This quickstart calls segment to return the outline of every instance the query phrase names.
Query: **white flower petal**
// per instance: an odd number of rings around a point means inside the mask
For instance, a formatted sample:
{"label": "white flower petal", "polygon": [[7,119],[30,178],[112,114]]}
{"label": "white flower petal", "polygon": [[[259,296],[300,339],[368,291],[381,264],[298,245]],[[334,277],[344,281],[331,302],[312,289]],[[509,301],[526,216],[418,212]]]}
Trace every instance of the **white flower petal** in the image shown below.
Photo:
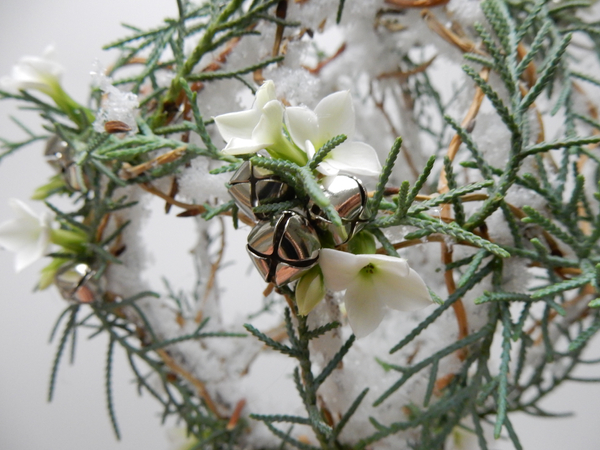
{"label": "white flower petal", "polygon": [[34,224],[17,220],[11,220],[0,224],[0,245],[10,251],[14,252],[18,252],[23,248],[28,246],[32,242],[37,241],[40,233],[40,228],[37,219]]}
{"label": "white flower petal", "polygon": [[314,144],[319,146],[336,136],[342,134],[346,135],[349,139],[354,135],[355,127],[355,115],[350,91],[341,91],[329,95],[321,100],[315,109],[315,113],[318,117],[319,131],[319,142]]}
{"label": "white flower petal", "polygon": [[414,311],[422,309],[432,304],[432,300],[428,290],[423,280],[413,269],[409,269],[409,275],[402,277],[390,270],[383,270],[379,269],[373,278],[374,279],[378,297],[390,308],[403,311]]}
{"label": "white flower petal", "polygon": [[46,212],[38,216],[24,203],[15,199],[11,199],[9,203],[15,214],[16,218],[0,224],[0,245],[8,250],[16,253],[16,271],[18,272],[43,256],[49,244],[50,236],[50,227],[53,215]]}
{"label": "white flower petal", "polygon": [[350,325],[356,337],[361,338],[366,336],[376,329],[383,319],[385,314],[385,309],[383,304],[379,298],[375,295],[375,289],[373,277],[359,277],[348,286],[344,299]]}
{"label": "white flower petal", "polygon": [[16,253],[15,268],[16,272],[19,272],[43,257],[48,246],[48,238],[47,233],[39,233],[37,240],[28,243]]}
{"label": "white flower petal", "polygon": [[249,110],[220,115],[214,118],[215,122],[220,133],[227,145],[223,152],[229,154],[236,155],[253,153],[274,143],[277,138],[281,133],[283,118],[283,106],[276,100],[274,83],[268,80],[257,90],[253,107]]}
{"label": "white flower petal", "polygon": [[304,149],[306,154],[309,159],[313,157],[315,155],[316,151],[314,146],[310,140],[306,140],[305,142]]}
{"label": "white flower petal", "polygon": [[32,220],[36,225],[39,221],[38,215],[25,203],[19,199],[11,198],[9,201],[9,206],[13,211],[16,220],[23,221],[28,221]]}
{"label": "white flower petal", "polygon": [[322,270],[324,278],[325,285],[329,290],[338,291],[346,289],[354,280],[357,276],[360,270],[366,265],[364,260],[359,259],[356,255],[331,249],[321,249],[319,257],[319,264]]}
{"label": "white flower petal", "polygon": [[25,56],[14,66],[10,77],[4,77],[1,82],[2,87],[15,90],[36,89],[45,92],[53,90],[52,84],[61,82],[59,81],[64,69],[60,64],[53,60],[54,48],[50,46],[46,48],[43,57]]}
{"label": "white flower petal", "polygon": [[348,142],[346,141],[335,148],[329,153],[323,163],[338,171],[357,175],[368,176],[378,176],[382,169],[376,151],[370,145],[360,142]]}
{"label": "white flower petal", "polygon": [[257,91],[255,95],[255,100],[253,105],[253,109],[260,110],[269,102],[276,99],[275,86],[273,80],[266,80]]}
{"label": "white flower petal", "polygon": [[282,139],[283,107],[281,103],[275,99],[266,104],[262,110],[262,115],[252,134],[252,140],[258,143],[262,143],[267,144],[262,148],[275,144],[280,139]]}
{"label": "white flower petal", "polygon": [[295,144],[306,152],[308,153],[308,149],[306,147],[306,141],[309,141],[314,144],[318,138],[318,116],[312,111],[305,107],[288,107],[285,112],[286,114],[286,123],[289,134]]}
{"label": "white flower petal", "polygon": [[326,159],[317,166],[317,171],[327,177],[334,177],[339,174],[339,169],[329,164],[330,163]]}
{"label": "white flower petal", "polygon": [[262,143],[249,139],[233,138],[222,151],[222,153],[232,155],[239,155],[256,153],[258,151],[265,148],[268,144],[266,145]]}
{"label": "white flower petal", "polygon": [[214,119],[220,134],[228,144],[233,138],[251,139],[253,131],[260,119],[262,114],[260,110],[252,109],[245,111],[230,113],[217,116]]}
{"label": "white flower petal", "polygon": [[405,277],[409,275],[410,268],[408,262],[403,258],[401,258],[387,255],[374,254],[370,255],[356,255],[359,256],[364,256],[368,257],[370,263],[371,263],[381,272],[385,272],[397,277]]}

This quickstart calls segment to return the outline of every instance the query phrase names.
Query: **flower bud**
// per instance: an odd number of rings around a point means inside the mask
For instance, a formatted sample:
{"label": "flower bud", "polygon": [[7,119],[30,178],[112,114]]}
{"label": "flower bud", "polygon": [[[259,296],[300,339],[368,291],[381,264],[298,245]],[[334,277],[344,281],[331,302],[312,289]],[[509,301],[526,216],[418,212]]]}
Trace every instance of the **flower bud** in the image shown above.
{"label": "flower bud", "polygon": [[318,265],[312,268],[303,275],[300,279],[296,287],[295,296],[299,314],[305,316],[325,297],[325,290],[322,271]]}
{"label": "flower bud", "polygon": [[376,254],[376,244],[375,239],[373,235],[367,231],[363,230],[356,234],[348,243],[348,248],[350,252],[357,255],[362,254]]}

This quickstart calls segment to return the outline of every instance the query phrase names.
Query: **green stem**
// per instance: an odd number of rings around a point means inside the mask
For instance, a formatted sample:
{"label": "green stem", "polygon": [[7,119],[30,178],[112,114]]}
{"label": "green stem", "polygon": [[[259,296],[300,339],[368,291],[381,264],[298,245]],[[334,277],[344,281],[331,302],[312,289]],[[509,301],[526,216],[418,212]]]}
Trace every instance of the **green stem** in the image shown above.
{"label": "green stem", "polygon": [[52,98],[58,107],[60,109],[67,114],[67,115],[80,129],[84,129],[90,124],[94,122],[95,117],[91,110],[81,105],[74,100],[67,94],[58,82],[51,83],[52,88],[44,92]]}
{"label": "green stem", "polygon": [[[328,426],[323,421],[317,405],[317,400],[314,376],[312,372],[310,357],[307,318],[306,316],[297,316],[298,322],[298,349],[300,352],[298,359],[300,364],[302,379],[304,386],[305,393],[304,400],[305,406],[309,415],[312,428],[318,440],[321,445],[322,449],[326,450],[330,449],[329,440],[323,429]],[[315,422],[320,421],[323,427],[317,426]]]}
{"label": "green stem", "polygon": [[214,35],[222,30],[220,25],[227,20],[242,4],[243,0],[231,0],[229,4],[209,23],[202,37],[194,49],[192,53],[185,62],[179,69],[171,84],[169,90],[164,97],[155,115],[150,121],[152,128],[155,128],[164,125],[166,117],[166,112],[165,107],[176,102],[183,88],[182,82],[192,71],[201,58],[210,50],[212,50]]}
{"label": "green stem", "polygon": [[79,253],[84,253],[86,249],[85,244],[88,239],[87,235],[83,232],[73,231],[62,229],[52,229],[50,232],[50,241],[55,244],[65,248],[65,249]]}
{"label": "green stem", "polygon": [[300,166],[304,166],[308,162],[308,158],[305,152],[300,149],[282,136],[275,145],[265,149],[273,158],[286,160],[294,163]]}

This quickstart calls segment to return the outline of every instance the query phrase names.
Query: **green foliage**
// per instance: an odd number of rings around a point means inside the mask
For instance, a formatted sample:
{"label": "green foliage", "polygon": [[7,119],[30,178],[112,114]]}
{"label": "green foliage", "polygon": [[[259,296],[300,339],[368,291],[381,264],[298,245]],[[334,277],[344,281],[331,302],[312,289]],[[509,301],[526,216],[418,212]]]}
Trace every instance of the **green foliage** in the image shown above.
{"label": "green foliage", "polygon": [[[341,327],[337,321],[310,330],[306,318],[285,309],[285,340],[274,339],[251,324],[245,326],[249,334],[205,331],[206,319],[194,330],[166,340],[156,333],[140,302],[157,294],[146,292],[125,299],[104,297],[90,304],[69,306],[58,319],[52,338],[64,322],[50,376],[49,401],[53,397],[59,365],[70,340],[73,360],[77,331],[84,328],[109,337],[105,388],[109,415],[115,434],[119,436],[112,393],[112,361],[117,347],[125,352],[139,388],[156,398],[163,408],[163,416],[180,418],[198,442],[195,448],[232,449],[243,440],[243,419],[232,430],[187,379],[172,371],[163,354],[183,342],[230,338],[258,339],[270,349],[295,360],[294,381],[307,415],[250,415],[250,419],[262,422],[286,446],[302,449],[367,449],[380,440],[410,428],[420,435],[415,449],[441,449],[448,435],[470,417],[480,448],[489,449],[482,423],[494,423],[495,438],[505,433],[517,449],[522,447],[509,419],[514,410],[547,417],[539,402],[565,380],[589,381],[572,377],[586,343],[600,328],[598,310],[570,318],[570,302],[583,297],[591,309],[599,306],[600,264],[600,195],[589,196],[591,179],[586,179],[579,163],[585,158],[599,173],[600,159],[587,145],[600,143],[600,136],[578,135],[578,124],[600,130],[600,121],[590,112],[582,112],[575,102],[575,80],[600,86],[598,77],[572,70],[571,40],[575,33],[585,35],[600,56],[598,23],[587,23],[578,11],[589,4],[583,1],[564,2],[484,0],[481,5],[487,23],[475,25],[482,51],[466,54],[466,60],[489,68],[492,75],[486,80],[474,66],[463,66],[467,86],[479,87],[507,132],[506,159],[502,167],[472,132],[477,120],[464,127],[441,97],[426,70],[418,70],[402,85],[402,94],[414,99],[413,117],[419,130],[433,141],[433,155],[407,181],[394,178],[403,139],[396,137],[368,203],[369,218],[364,225],[381,245],[380,251],[397,257],[403,244],[422,239],[470,248],[462,259],[442,264],[442,270],[455,272],[456,286],[426,318],[389,350],[391,355],[405,348],[466,297],[489,311],[486,324],[403,367],[381,360],[380,367],[397,377],[372,404],[384,408],[399,390],[422,372],[428,377],[422,403],[405,405],[407,416],[386,424],[372,420],[373,432],[354,444],[342,441],[341,432],[362,406],[369,389],[366,385],[343,415],[328,423],[318,401],[319,389],[343,363],[355,340],[351,335],[317,374],[310,343]],[[271,215],[312,202],[320,207],[334,225],[342,226],[341,218],[322,189],[316,166],[347,138],[342,134],[327,141],[305,165],[263,156],[237,158],[221,152],[210,136],[215,125],[197,95],[226,78],[254,91],[253,73],[285,61],[285,55],[266,57],[239,68],[220,63],[210,70],[198,70],[200,61],[256,34],[256,24],[265,21],[283,29],[301,26],[273,13],[278,0],[212,0],[201,5],[179,0],[179,15],[148,31],[128,26],[132,34],[105,47],[121,51],[110,76],[145,96],[140,105],[139,134],[123,136],[99,132],[72,124],[63,112],[24,91],[18,94],[0,93],[0,98],[17,100],[44,117],[46,130],[38,135],[13,118],[25,137],[15,142],[1,139],[0,159],[33,142],[58,134],[74,150],[73,169],[82,183],[80,190],[68,185],[49,192],[46,204],[55,214],[62,230],[83,232],[87,240],[79,252],[62,250],[51,256],[91,265],[98,277],[111,265],[122,264],[115,246],[130,222],[120,223],[102,238],[103,223],[112,213],[135,206],[136,202],[117,194],[122,187],[147,187],[153,180],[175,176],[196,157],[208,158],[220,164],[211,174],[235,172],[246,158],[254,165],[271,171],[294,189],[297,199],[259,205],[254,212]],[[517,259],[536,269],[536,285],[525,292],[504,291],[502,279],[511,275],[505,268]],[[563,122],[565,132],[550,140],[533,136],[535,109],[542,102]],[[440,393],[435,386],[445,357],[459,354],[460,365]],[[233,202],[204,205],[203,220],[230,214],[237,227],[237,209]],[[546,208],[510,205],[510,194],[517,189],[542,201]],[[293,425],[311,426],[319,447],[292,438]],[[492,220],[505,225],[507,239],[495,243],[487,229]],[[459,158],[442,157],[451,134],[460,138]],[[65,212],[55,206],[54,195],[71,195],[75,208]],[[442,166],[449,190],[433,196]],[[402,239],[395,242],[385,228],[409,227]],[[168,68],[174,75],[169,86],[158,86],[157,77]],[[490,350],[495,340],[500,350],[499,364],[491,361]],[[173,159],[159,164],[156,153],[177,152]],[[141,57],[146,62],[133,76],[129,66]],[[407,54],[402,67],[414,71],[418,66]],[[267,311],[283,302],[269,297],[262,311]],[[180,313],[186,300],[170,291]],[[551,362],[565,368],[559,373],[546,374]],[[161,389],[148,382],[148,372],[157,374]],[[340,0],[336,21],[341,20],[345,2]],[[293,300],[293,287],[278,290]],[[189,53],[183,50],[193,37],[196,46]],[[139,173],[128,175],[130,168],[148,165]],[[85,308],[90,313],[80,320],[77,314]],[[453,214],[442,217],[438,209],[451,210]],[[100,93],[95,91],[92,103],[97,105]]]}

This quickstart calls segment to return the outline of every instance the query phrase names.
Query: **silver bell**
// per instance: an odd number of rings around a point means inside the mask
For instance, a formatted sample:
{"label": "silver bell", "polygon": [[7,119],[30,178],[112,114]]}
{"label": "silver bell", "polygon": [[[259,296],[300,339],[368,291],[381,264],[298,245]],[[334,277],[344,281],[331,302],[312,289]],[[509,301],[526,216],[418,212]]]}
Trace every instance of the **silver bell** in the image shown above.
{"label": "silver bell", "polygon": [[321,246],[316,232],[305,217],[293,211],[285,211],[273,221],[264,221],[255,226],[248,237],[247,250],[253,262],[263,278],[267,282],[273,282],[277,287],[299,278],[302,273],[316,264]]}
{"label": "silver bell", "polygon": [[255,222],[268,219],[268,215],[262,214],[256,214],[251,210],[257,206],[276,201],[288,200],[294,197],[294,192],[287,184],[282,181],[272,172],[266,169],[254,166],[246,160],[235,173],[230,181],[229,193],[233,198],[240,210]]}
{"label": "silver bell", "polygon": [[60,294],[64,299],[81,303],[90,303],[99,299],[104,292],[106,287],[106,281],[104,277],[97,279],[93,276],[97,273],[86,264],[79,263],[74,265],[68,264],[60,268],[56,274],[54,280]]}
{"label": "silver bell", "polygon": [[322,181],[322,188],[326,197],[328,197],[332,205],[339,214],[346,235],[344,236],[336,226],[332,224],[326,215],[319,206],[310,201],[308,205],[309,217],[319,228],[330,232],[334,241],[335,245],[340,245],[348,241],[352,236],[363,228],[364,224],[368,219],[368,214],[366,209],[367,199],[367,194],[366,190],[360,181],[355,177],[343,175],[332,177],[325,177]]}
{"label": "silver bell", "polygon": [[88,184],[81,168],[74,163],[74,150],[61,137],[55,134],[48,139],[44,154],[46,160],[54,169],[58,174],[62,174],[65,183],[74,190],[78,191],[82,190],[82,186],[87,186]]}
{"label": "silver bell", "polygon": [[44,155],[47,162],[54,168],[57,173],[64,173],[73,162],[73,151],[66,141],[65,141],[59,136],[55,134],[49,138],[46,144]]}

